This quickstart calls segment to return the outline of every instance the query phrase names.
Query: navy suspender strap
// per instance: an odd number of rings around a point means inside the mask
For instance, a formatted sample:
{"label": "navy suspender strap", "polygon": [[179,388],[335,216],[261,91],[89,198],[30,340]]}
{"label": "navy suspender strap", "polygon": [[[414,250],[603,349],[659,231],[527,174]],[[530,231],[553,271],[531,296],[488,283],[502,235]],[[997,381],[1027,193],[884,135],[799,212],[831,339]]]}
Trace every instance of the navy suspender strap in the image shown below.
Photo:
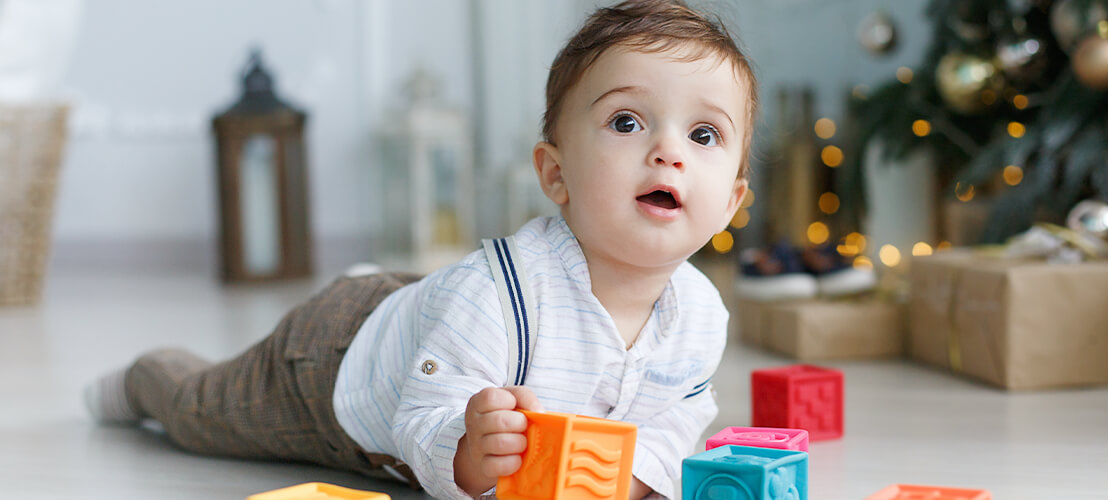
{"label": "navy suspender strap", "polygon": [[526,377],[537,334],[537,328],[533,297],[524,272],[514,237],[510,236],[505,238],[481,240],[491,267],[507,329],[509,356],[508,380],[514,385],[522,385]]}

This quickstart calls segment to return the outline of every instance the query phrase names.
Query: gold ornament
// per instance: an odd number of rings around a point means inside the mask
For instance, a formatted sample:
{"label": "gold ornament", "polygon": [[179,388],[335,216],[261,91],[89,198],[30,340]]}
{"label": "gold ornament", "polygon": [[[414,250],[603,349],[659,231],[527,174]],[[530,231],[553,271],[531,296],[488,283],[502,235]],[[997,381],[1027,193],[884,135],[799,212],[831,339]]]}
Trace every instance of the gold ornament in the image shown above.
{"label": "gold ornament", "polygon": [[1071,58],[1071,65],[1078,80],[1086,86],[1095,90],[1108,90],[1108,37],[1097,34],[1092,34],[1080,41],[1075,49]]}
{"label": "gold ornament", "polygon": [[1061,0],[1054,3],[1050,12],[1050,23],[1052,32],[1062,48],[1067,52],[1071,51],[1080,40],[1081,35],[1086,33],[1096,26],[1099,21],[1108,19],[1108,7],[1103,3],[1090,3],[1085,12],[1080,12],[1077,5],[1081,3],[1074,0]]}
{"label": "gold ornament", "polygon": [[882,11],[878,11],[863,19],[859,25],[857,34],[860,44],[870,52],[876,55],[887,53],[895,47],[897,40],[897,30],[888,14]]}
{"label": "gold ornament", "polygon": [[948,106],[960,113],[969,114],[980,112],[996,101],[996,96],[1004,87],[1005,83],[1002,75],[993,63],[979,57],[959,52],[945,54],[940,60],[936,72],[936,83],[939,92]]}
{"label": "gold ornament", "polygon": [[1029,83],[1040,77],[1048,64],[1046,45],[1038,38],[1028,35],[1004,40],[997,45],[996,58],[996,66],[1000,68],[1009,81],[1019,85]]}

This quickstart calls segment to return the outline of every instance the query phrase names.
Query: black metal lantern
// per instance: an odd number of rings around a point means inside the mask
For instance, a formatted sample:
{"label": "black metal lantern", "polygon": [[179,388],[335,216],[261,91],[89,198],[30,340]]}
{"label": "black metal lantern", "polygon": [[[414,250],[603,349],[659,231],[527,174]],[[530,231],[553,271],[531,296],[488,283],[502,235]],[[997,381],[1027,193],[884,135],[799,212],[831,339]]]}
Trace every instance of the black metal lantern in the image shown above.
{"label": "black metal lantern", "polygon": [[221,273],[225,282],[259,281],[305,277],[311,275],[311,246],[309,226],[305,148],[303,138],[306,115],[281,101],[274,92],[272,78],[264,69],[259,51],[254,50],[243,75],[243,95],[232,107],[212,119],[216,136],[220,213]]}

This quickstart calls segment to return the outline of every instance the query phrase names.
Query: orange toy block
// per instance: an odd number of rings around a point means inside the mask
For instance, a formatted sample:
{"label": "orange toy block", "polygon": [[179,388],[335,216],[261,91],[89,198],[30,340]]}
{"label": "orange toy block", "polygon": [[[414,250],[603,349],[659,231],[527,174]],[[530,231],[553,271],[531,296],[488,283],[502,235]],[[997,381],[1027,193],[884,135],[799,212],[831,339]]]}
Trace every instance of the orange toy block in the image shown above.
{"label": "orange toy block", "polygon": [[527,447],[522,457],[522,466],[515,474],[498,478],[497,497],[501,500],[571,500],[627,499],[629,495],[637,427],[631,424],[606,419],[554,412],[533,412],[521,410],[529,420],[526,432]]}
{"label": "orange toy block", "polygon": [[388,495],[381,493],[359,490],[318,482],[311,482],[256,494],[249,496],[246,500],[391,500]]}
{"label": "orange toy block", "polygon": [[992,500],[991,493],[985,490],[927,486],[894,484],[887,487],[865,500]]}

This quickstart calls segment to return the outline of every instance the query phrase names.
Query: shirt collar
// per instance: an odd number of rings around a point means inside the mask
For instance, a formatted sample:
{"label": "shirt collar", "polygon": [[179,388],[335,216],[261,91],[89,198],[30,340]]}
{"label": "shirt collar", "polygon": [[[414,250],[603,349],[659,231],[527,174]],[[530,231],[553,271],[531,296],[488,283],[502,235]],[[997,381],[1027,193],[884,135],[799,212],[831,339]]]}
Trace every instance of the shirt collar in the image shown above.
{"label": "shirt collar", "polygon": [[[551,246],[553,252],[557,254],[565,267],[565,271],[582,290],[591,294],[591,279],[586,260],[578,241],[562,215],[550,217],[546,227],[546,237]],[[645,335],[654,336],[656,331],[659,338],[664,338],[677,327],[679,302],[673,276],[671,276],[655,304],[651,319],[635,344],[640,343]],[[684,263],[673,272],[676,275],[688,263]],[[649,324],[656,321],[653,327]]]}

